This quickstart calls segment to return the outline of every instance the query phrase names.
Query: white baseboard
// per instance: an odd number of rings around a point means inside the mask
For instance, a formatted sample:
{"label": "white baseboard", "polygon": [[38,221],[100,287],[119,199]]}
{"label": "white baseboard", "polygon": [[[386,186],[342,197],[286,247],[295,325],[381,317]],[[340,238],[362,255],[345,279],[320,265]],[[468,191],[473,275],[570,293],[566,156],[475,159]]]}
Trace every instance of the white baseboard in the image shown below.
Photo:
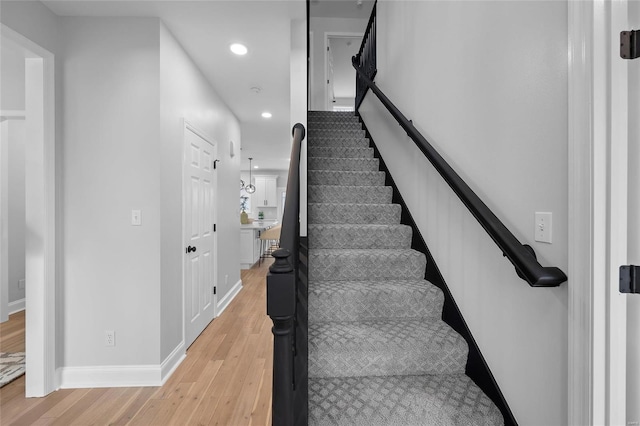
{"label": "white baseboard", "polygon": [[186,351],[184,339],[161,364],[160,368],[161,370],[161,383],[164,384],[167,380],[175,371],[182,362],[186,357]]}
{"label": "white baseboard", "polygon": [[19,312],[25,309],[25,303],[26,299],[22,297],[22,299],[17,300],[8,304],[8,309],[9,315]]}
{"label": "white baseboard", "polygon": [[66,389],[83,388],[126,387],[139,387],[162,386],[186,357],[183,340],[160,365],[139,365],[72,367],[63,367],[58,370],[60,388]]}
{"label": "white baseboard", "polygon": [[242,288],[242,280],[239,280],[222,299],[218,302],[217,309],[217,316],[221,315],[222,313],[228,306],[234,298],[235,298]]}

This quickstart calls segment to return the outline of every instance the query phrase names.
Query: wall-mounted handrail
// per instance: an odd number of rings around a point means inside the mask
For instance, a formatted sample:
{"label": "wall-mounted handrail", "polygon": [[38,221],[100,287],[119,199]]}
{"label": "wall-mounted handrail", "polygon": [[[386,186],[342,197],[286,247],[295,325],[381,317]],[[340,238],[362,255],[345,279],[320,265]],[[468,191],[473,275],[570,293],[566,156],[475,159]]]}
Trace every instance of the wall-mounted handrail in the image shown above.
{"label": "wall-mounted handrail", "polygon": [[534,287],[553,287],[567,281],[567,277],[562,270],[556,267],[544,267],[539,264],[531,247],[520,243],[517,239],[475,193],[414,126],[384,94],[359,66],[359,62],[354,55],[352,63],[358,74],[358,78],[366,84],[368,88],[372,90],[378,98],[427,158],[502,251],[515,267],[518,275]]}
{"label": "wall-mounted handrail", "polygon": [[298,277],[298,266],[300,239],[299,211],[300,207],[300,160],[301,144],[305,136],[305,127],[298,122],[292,129],[293,140],[280,239],[280,248],[272,254],[276,261],[270,267],[270,271],[267,277],[267,313],[273,321],[274,347],[273,366],[272,425],[293,426],[295,417],[294,396],[296,378],[294,369],[296,296]]}

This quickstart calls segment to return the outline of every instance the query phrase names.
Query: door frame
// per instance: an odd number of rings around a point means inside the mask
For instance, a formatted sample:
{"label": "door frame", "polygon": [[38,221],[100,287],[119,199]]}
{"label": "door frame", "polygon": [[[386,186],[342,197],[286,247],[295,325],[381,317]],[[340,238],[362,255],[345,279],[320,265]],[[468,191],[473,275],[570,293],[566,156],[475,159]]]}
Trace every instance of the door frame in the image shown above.
{"label": "door frame", "polygon": [[[186,155],[187,155],[185,147],[186,133],[190,131],[200,137],[213,146],[213,154],[214,160],[217,159],[218,144],[205,132],[200,129],[187,120],[183,118],[183,130],[182,147],[183,155],[181,168],[182,172],[182,233],[181,245],[186,239],[186,217],[185,213],[186,191],[185,171]],[[182,276],[182,290],[183,304],[182,319],[183,323],[182,330],[182,339],[187,350],[187,339],[186,327],[187,323],[186,318],[187,306],[185,274],[185,268],[186,262],[184,259],[181,264],[182,268],[181,272]],[[212,256],[213,266],[213,286],[218,287],[218,233],[213,231],[213,247],[214,255]],[[214,206],[214,212],[213,223],[217,224],[218,210],[218,205],[217,201],[218,197],[217,179],[217,175],[214,170],[213,177],[214,196],[212,202]],[[218,293],[212,295],[213,311],[213,319],[217,318],[219,314],[218,309]]]}
{"label": "door frame", "polygon": [[26,97],[28,101],[25,111],[27,118],[27,139],[33,142],[26,147],[25,157],[34,161],[25,168],[26,221],[30,232],[26,239],[26,274],[25,303],[27,311],[25,330],[27,375],[25,393],[28,398],[45,396],[59,387],[59,379],[56,375],[57,341],[56,289],[57,285],[56,227],[57,219],[56,209],[55,130],[55,57],[52,53],[5,25],[0,23],[0,35],[4,41],[10,43],[25,53],[26,61]]}
{"label": "door frame", "polygon": [[626,296],[618,293],[618,266],[626,263],[627,239],[627,69],[622,60],[617,60],[619,30],[626,29],[627,0],[596,0],[592,2],[568,2],[569,68],[568,106],[569,132],[568,145],[569,223],[568,342],[568,425],[626,424]]}
{"label": "door frame", "polygon": [[[323,83],[324,89],[324,96],[326,111],[333,111],[333,108],[328,87],[328,83],[324,83],[328,81],[328,56],[329,38],[349,38],[364,37],[364,33],[352,32],[335,32],[324,32],[324,78]],[[354,71],[354,86],[355,84],[355,69]]]}

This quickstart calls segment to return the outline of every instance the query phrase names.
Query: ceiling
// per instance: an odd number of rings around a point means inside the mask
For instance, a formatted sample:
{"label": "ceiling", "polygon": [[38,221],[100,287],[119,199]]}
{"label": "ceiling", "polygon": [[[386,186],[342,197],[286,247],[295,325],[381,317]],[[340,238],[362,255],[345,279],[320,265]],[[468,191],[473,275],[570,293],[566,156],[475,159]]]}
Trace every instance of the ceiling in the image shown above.
{"label": "ceiling", "polygon": [[[306,0],[144,0],[140,1],[124,0],[101,1],[97,0],[42,0],[44,4],[56,14],[62,16],[121,17],[159,17],[189,55],[241,123],[242,133],[242,170],[248,169],[248,157],[254,157],[253,164],[263,169],[287,170],[290,147],[290,43],[291,19],[306,19]],[[368,18],[374,0],[363,0],[359,6],[358,0],[310,0],[310,15],[321,17]],[[236,42],[244,43],[250,51],[244,56],[236,56],[229,51],[229,45]],[[263,111],[270,111],[274,116],[268,120],[261,117]]]}

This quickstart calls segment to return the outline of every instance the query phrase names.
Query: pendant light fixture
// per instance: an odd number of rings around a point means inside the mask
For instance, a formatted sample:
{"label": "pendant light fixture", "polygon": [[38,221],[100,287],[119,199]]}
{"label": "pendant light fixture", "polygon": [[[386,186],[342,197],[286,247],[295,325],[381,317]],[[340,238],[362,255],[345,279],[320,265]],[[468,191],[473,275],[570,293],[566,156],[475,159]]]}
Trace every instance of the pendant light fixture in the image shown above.
{"label": "pendant light fixture", "polygon": [[245,186],[245,191],[250,194],[253,194],[256,190],[255,186],[250,182],[252,182],[251,178],[252,166],[251,167],[252,158],[250,157],[249,156],[250,166],[249,168],[250,174],[249,184]]}

